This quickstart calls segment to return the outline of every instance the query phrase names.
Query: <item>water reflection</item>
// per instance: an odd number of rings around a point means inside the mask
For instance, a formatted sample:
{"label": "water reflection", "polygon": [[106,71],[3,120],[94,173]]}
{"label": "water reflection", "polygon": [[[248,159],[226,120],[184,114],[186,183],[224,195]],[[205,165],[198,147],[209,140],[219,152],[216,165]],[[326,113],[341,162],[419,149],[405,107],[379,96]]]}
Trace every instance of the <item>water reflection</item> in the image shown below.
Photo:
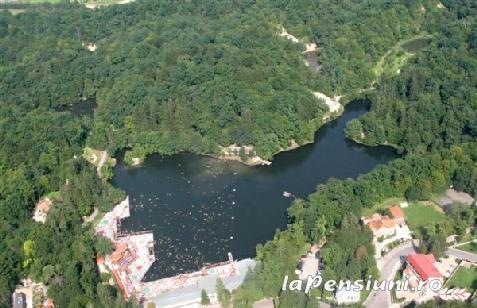
{"label": "water reflection", "polygon": [[347,122],[365,113],[368,107],[367,103],[355,101],[349,104],[341,118],[327,124],[315,134],[316,142],[276,156],[271,166],[248,167],[236,162],[230,162],[186,153],[170,156],[150,155],[141,168],[129,168],[120,161],[115,169],[114,184],[123,189],[130,195],[132,208],[131,216],[123,222],[122,227],[130,231],[153,230],[156,241],[155,250],[157,260],[146,276],[146,280],[152,280],[186,271],[196,270],[205,262],[225,261],[230,250],[237,259],[255,255],[255,245],[272,238],[277,228],[286,228],[286,210],[292,200],[282,196],[285,190],[296,196],[305,197],[314,190],[317,184],[322,183],[331,177],[339,178],[354,177],[396,157],[392,149],[388,147],[371,148],[359,145],[345,139],[343,131]]}

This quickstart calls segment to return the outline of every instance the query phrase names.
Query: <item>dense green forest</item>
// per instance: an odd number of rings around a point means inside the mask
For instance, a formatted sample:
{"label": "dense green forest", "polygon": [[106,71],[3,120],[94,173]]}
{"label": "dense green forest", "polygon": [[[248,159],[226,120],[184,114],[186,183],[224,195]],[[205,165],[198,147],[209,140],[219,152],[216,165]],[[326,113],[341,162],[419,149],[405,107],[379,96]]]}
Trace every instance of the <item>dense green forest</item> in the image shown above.
{"label": "dense green forest", "polygon": [[[297,200],[289,210],[290,224],[289,229],[277,233],[274,239],[257,248],[259,267],[233,296],[236,306],[248,306],[255,300],[268,296],[279,297],[283,308],[289,303],[311,307],[315,304],[305,296],[279,292],[283,275],[292,272],[307,243],[324,239],[335,244],[322,248],[327,277],[353,278],[376,274],[369,232],[357,225],[360,210],[393,195],[421,200],[451,184],[475,195],[477,191],[476,55],[477,47],[476,5],[474,1],[442,1],[446,9],[436,8],[437,1],[382,0],[210,1],[139,0],[135,3],[90,10],[78,4],[36,5],[14,16],[4,9],[0,13],[0,273],[0,307],[9,305],[12,289],[19,279],[28,275],[48,285],[50,294],[59,307],[126,306],[115,289],[101,285],[94,258],[101,246],[89,226],[83,227],[81,216],[97,207],[105,211],[122,197],[122,193],[97,177],[94,168],[81,158],[84,146],[107,149],[110,154],[129,146],[136,156],[155,152],[169,154],[185,151],[200,153],[216,153],[220,144],[253,144],[261,156],[268,159],[292,139],[303,142],[311,139],[328,109],[312,95],[312,91],[352,97],[374,84],[376,91],[366,92],[372,102],[371,113],[348,125],[347,136],[367,144],[391,144],[403,153],[403,157],[354,180],[329,180],[306,200]],[[421,34],[432,34],[431,44],[407,61],[399,74],[376,75],[374,67],[398,41]],[[280,25],[304,41],[318,43],[320,69],[315,73],[305,66],[301,52],[304,48],[277,35]],[[52,192],[59,192],[45,225],[36,223],[31,218],[33,206],[41,197]],[[62,108],[92,98],[98,103],[93,116],[79,116]],[[83,44],[94,43],[98,48],[92,53]]]}
{"label": "dense green forest", "polygon": [[[361,258],[356,258],[358,249],[369,235],[359,235],[358,221],[363,208],[370,207],[390,197],[405,197],[411,200],[429,200],[433,194],[441,192],[450,184],[475,196],[477,192],[477,174],[476,111],[475,96],[477,92],[475,68],[477,61],[475,49],[477,6],[469,1],[442,1],[447,9],[442,15],[437,14],[425,22],[426,32],[434,34],[431,44],[407,62],[398,74],[380,76],[375,90],[366,94],[373,103],[370,112],[363,117],[348,123],[347,135],[357,141],[371,145],[384,144],[395,146],[405,156],[354,180],[350,179],[341,181],[331,179],[328,183],[318,186],[316,192],[310,195],[307,200],[297,200],[289,209],[290,224],[288,229],[277,234],[274,240],[257,249],[257,256],[261,263],[259,268],[235,295],[236,307],[247,306],[256,299],[267,296],[278,297],[279,303],[289,301],[289,297],[295,297],[296,307],[309,307],[314,302],[302,294],[280,294],[281,285],[276,272],[292,274],[295,266],[294,261],[303,253],[306,243],[325,239],[331,243],[324,246],[321,252],[325,266],[324,275],[329,278],[340,279],[366,278],[369,273],[373,274],[376,265],[368,257],[374,253],[369,247],[365,250],[361,249]],[[463,226],[476,225],[475,207],[458,206],[450,214],[453,224],[437,225],[416,234],[421,240],[421,249],[441,256],[445,248],[445,237],[451,234],[464,234]]]}
{"label": "dense green forest", "polygon": [[[189,2],[157,1],[140,1],[132,5],[111,7],[94,11],[75,5],[43,7],[14,16],[4,12],[2,16],[2,85],[2,99],[21,101],[30,106],[52,108],[77,102],[81,97],[96,97],[98,106],[88,143],[94,147],[106,149],[113,153],[126,146],[132,146],[135,156],[141,157],[150,152],[173,153],[186,150],[198,153],[216,153],[218,145],[253,144],[261,157],[269,159],[293,139],[299,143],[311,140],[327,108],[312,95],[312,90],[337,95],[350,94],[364,88],[374,80],[373,67],[380,57],[400,39],[425,31],[426,16],[435,12],[423,13],[417,5],[401,1],[365,1],[361,3],[324,1],[272,1],[268,2],[208,1]],[[316,42],[320,48],[320,74],[314,74],[305,65],[300,51],[304,47],[277,36],[282,24],[305,42]],[[95,43],[99,49],[93,53],[82,47],[83,43]]]}

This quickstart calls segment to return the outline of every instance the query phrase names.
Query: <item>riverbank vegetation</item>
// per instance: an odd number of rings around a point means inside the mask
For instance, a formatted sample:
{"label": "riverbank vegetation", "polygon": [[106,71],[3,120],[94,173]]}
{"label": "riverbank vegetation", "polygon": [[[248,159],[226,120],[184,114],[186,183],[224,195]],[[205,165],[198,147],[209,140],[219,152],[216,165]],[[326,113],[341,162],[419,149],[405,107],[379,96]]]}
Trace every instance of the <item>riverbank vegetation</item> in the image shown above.
{"label": "riverbank vegetation", "polygon": [[[326,255],[331,250],[335,253],[336,259],[324,259],[325,272],[334,271],[334,278],[349,279],[363,273],[347,272],[349,263],[334,261],[341,258],[340,250],[350,249],[350,242],[341,243],[334,238],[350,225],[357,227],[363,209],[382,203],[391,198],[418,200],[428,200],[436,193],[440,193],[451,184],[461,190],[473,195],[477,194],[477,168],[476,117],[477,107],[475,99],[477,77],[474,67],[477,63],[475,50],[477,7],[463,1],[444,1],[445,10],[428,19],[424,26],[429,33],[434,33],[433,39],[425,50],[408,59],[398,74],[382,74],[375,92],[368,92],[373,103],[370,112],[360,119],[351,121],[346,132],[353,139],[370,145],[392,144],[405,156],[356,179],[332,180],[318,186],[316,191],[305,200],[296,200],[289,210],[290,226],[284,233],[303,233],[306,237],[306,242],[328,241],[320,253]],[[456,208],[449,214],[453,223],[446,224],[438,222],[421,230],[422,250],[443,254],[447,234],[464,234],[463,225],[472,226],[476,223],[474,210],[469,207]],[[266,280],[267,273],[261,269],[285,257],[277,257],[276,252],[258,256],[259,261],[265,265],[259,265],[254,277],[238,290],[236,300],[237,307],[247,306],[258,297],[278,297],[281,289],[278,281],[272,293],[269,286],[257,289],[257,281]],[[298,259],[301,252],[291,250],[285,258]],[[363,266],[371,271],[374,264],[374,259]],[[287,269],[293,269],[295,264],[290,262]],[[250,286],[254,286],[255,292],[250,292]],[[353,264],[352,269],[360,268]]]}
{"label": "riverbank vegetation", "polygon": [[[279,297],[284,274],[292,275],[298,258],[306,249],[307,243],[325,239],[334,244],[322,247],[327,277],[350,278],[376,274],[369,232],[355,224],[362,209],[391,197],[423,198],[453,182],[456,187],[475,195],[477,178],[475,137],[476,131],[475,58],[477,45],[476,8],[466,1],[442,1],[447,9],[436,9],[436,1],[308,1],[162,1],[145,0],[126,5],[90,10],[79,4],[37,5],[15,16],[4,10],[0,14],[0,175],[0,306],[9,306],[11,291],[20,278],[28,276],[45,283],[57,307],[84,307],[91,304],[122,307],[126,306],[115,289],[101,283],[94,260],[96,243],[92,230],[83,227],[81,217],[90,214],[95,206],[104,211],[124,197],[106,181],[98,179],[95,168],[80,156],[86,146],[107,150],[111,155],[126,147],[132,147],[133,157],[140,157],[153,152],[168,154],[180,152],[215,153],[220,145],[253,144],[261,158],[270,158],[293,139],[298,143],[311,140],[327,109],[311,92],[318,91],[331,96],[358,93],[376,78],[375,65],[397,42],[424,32],[434,34],[432,43],[404,64],[399,75],[381,77],[371,97],[373,104],[369,114],[349,126],[348,136],[367,144],[394,144],[406,156],[354,180],[329,180],[306,200],[297,200],[289,210],[290,227],[257,249],[258,268],[232,297],[238,308],[266,296]],[[303,64],[302,47],[277,35],[277,25],[282,25],[293,35],[318,44],[320,71],[314,74]],[[33,206],[43,195],[60,190],[44,225],[31,220]],[[83,98],[96,98],[97,106],[93,117],[78,116],[60,107],[83,102]],[[98,47],[93,49],[84,48],[90,43]]]}

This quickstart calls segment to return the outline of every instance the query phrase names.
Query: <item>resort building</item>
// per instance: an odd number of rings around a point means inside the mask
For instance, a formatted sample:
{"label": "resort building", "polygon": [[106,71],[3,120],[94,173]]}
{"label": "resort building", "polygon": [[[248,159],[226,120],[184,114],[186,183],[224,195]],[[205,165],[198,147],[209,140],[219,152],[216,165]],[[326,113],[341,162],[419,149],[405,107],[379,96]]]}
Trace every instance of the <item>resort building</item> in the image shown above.
{"label": "resort building", "polygon": [[111,255],[103,256],[98,256],[96,260],[100,271],[111,272],[125,300],[129,299],[131,295],[139,293],[141,289],[140,285],[145,274],[155,260],[154,251],[154,240],[152,232],[140,232],[125,234],[121,233],[120,226],[121,220],[129,216],[129,198],[127,197],[122,202],[114,207],[110,212],[106,213],[96,226],[96,234],[110,239],[114,245],[115,249]]}
{"label": "resort building", "polygon": [[13,302],[12,304],[13,308],[26,308],[27,306],[26,297],[24,293],[21,292],[17,292],[13,294]]}
{"label": "resort building", "polygon": [[41,223],[45,223],[47,215],[52,205],[52,202],[50,198],[46,197],[43,197],[37,204],[34,210],[33,217],[34,220]]}
{"label": "resort building", "polygon": [[369,217],[362,217],[363,224],[369,226],[373,233],[374,237],[388,236],[392,236],[395,232],[395,230],[398,225],[395,220],[386,215],[381,215],[376,213]]}
{"label": "resort building", "polygon": [[373,243],[375,247],[375,259],[378,260],[392,248],[395,242],[402,242],[413,239],[412,238],[411,232],[405,222],[405,214],[400,206],[396,205],[388,208],[390,215],[383,215],[376,213],[369,217],[362,217],[361,220],[364,225],[369,226],[373,233]]}
{"label": "resort building", "polygon": [[392,218],[387,215],[381,215],[378,213],[373,214],[371,217],[362,217],[361,220],[363,224],[369,226],[373,232],[375,237],[384,237],[391,236],[395,235],[398,227],[402,227],[405,223],[405,215],[402,209],[398,206],[393,206],[389,208]]}
{"label": "resort building", "polygon": [[351,290],[347,290],[344,288],[336,291],[335,295],[335,299],[338,305],[350,305],[348,304],[358,303],[360,300],[360,296],[361,292],[350,289]]}
{"label": "resort building", "polygon": [[[407,256],[407,266],[404,271],[404,275],[409,275],[409,285],[412,287],[417,287],[420,281],[427,281],[437,279],[443,281],[443,275],[439,271],[436,266],[437,262],[433,254],[412,254]],[[422,297],[428,296],[433,296],[436,294],[434,292],[429,290],[425,285],[424,288],[418,293]]]}
{"label": "resort building", "polygon": [[392,206],[394,207],[390,207],[389,210],[396,223],[400,225],[405,224],[405,215],[402,209],[398,206]]}

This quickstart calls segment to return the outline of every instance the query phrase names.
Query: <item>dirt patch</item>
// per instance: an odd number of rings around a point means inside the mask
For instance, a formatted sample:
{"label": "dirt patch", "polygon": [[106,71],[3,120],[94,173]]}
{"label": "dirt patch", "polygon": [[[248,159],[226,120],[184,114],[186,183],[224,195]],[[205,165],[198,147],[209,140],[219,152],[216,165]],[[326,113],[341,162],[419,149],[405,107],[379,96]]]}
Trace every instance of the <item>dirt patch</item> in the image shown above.
{"label": "dirt patch", "polygon": [[220,146],[221,154],[217,158],[228,160],[238,161],[250,166],[265,165],[270,165],[272,162],[265,160],[257,155],[255,149],[252,145],[248,145],[240,146],[236,144],[233,144],[228,146]]}

